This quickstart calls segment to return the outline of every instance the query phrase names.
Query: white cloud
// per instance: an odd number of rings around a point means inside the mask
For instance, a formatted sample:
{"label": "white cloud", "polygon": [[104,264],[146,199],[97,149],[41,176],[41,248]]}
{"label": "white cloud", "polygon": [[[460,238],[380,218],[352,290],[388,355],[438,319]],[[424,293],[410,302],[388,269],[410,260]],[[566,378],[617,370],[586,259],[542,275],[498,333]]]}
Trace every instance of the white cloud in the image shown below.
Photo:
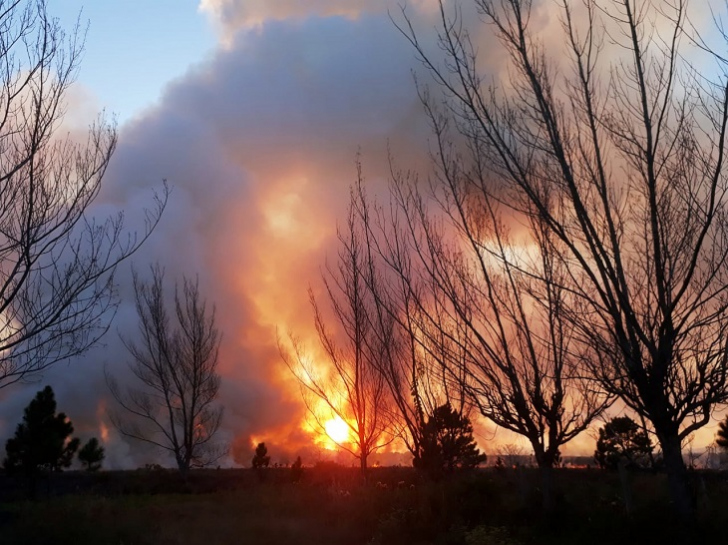
{"label": "white cloud", "polygon": [[[349,19],[356,19],[364,15],[385,14],[390,10],[397,14],[403,2],[396,0],[227,0],[201,0],[198,9],[209,16],[215,25],[221,30],[223,38],[227,43],[238,30],[256,28],[269,21],[302,20],[311,17],[341,17]],[[411,0],[405,3],[412,9],[425,13],[434,13],[438,5],[438,0]]]}

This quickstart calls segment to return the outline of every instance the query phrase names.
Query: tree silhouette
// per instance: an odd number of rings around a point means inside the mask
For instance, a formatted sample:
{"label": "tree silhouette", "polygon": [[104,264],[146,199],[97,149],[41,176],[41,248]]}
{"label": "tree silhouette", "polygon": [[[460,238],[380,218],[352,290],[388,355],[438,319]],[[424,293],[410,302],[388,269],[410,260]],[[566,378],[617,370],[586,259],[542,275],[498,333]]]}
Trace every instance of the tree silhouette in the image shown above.
{"label": "tree silhouette", "polygon": [[104,447],[100,445],[98,439],[94,437],[89,440],[78,452],[78,460],[82,463],[86,470],[91,472],[99,470],[105,457],[105,451]]}
{"label": "tree silhouette", "polygon": [[599,429],[599,436],[594,457],[597,464],[602,468],[616,470],[621,459],[626,459],[628,469],[649,466],[653,446],[646,431],[642,430],[638,424],[630,418],[626,417],[615,417]]}
{"label": "tree silhouette", "polygon": [[7,440],[6,447],[7,456],[4,461],[4,467],[10,473],[19,473],[34,480],[41,471],[60,471],[70,465],[80,442],[77,438],[69,439],[74,429],[71,422],[64,413],[56,414],[56,403],[53,390],[47,385],[43,390],[39,391],[24,411],[23,421],[17,426],[14,437]]}
{"label": "tree silhouette", "polygon": [[364,271],[364,281],[370,306],[367,318],[379,349],[377,355],[368,362],[384,380],[386,389],[387,411],[392,415],[389,433],[400,438],[414,458],[421,458],[425,442],[425,429],[428,416],[447,401],[461,413],[469,408],[467,389],[469,380],[462,365],[453,363],[467,358],[464,342],[468,332],[458,324],[448,323],[444,313],[423,306],[421,297],[432,294],[432,282],[412,274],[417,268],[417,248],[404,238],[406,229],[393,218],[388,218],[381,207],[367,196],[361,162],[357,159],[357,179],[351,189],[350,209],[356,214],[349,222],[355,226],[365,250],[360,268]]}
{"label": "tree silhouette", "polygon": [[[726,160],[728,131],[728,59],[708,45],[694,25],[696,2],[559,1],[550,15],[558,24],[545,41],[536,22],[540,3],[520,0],[472,0],[481,15],[474,23],[488,25],[488,56],[499,55],[498,71],[489,73],[459,9],[439,0],[438,50],[446,59],[436,58],[419,37],[405,10],[400,27],[435,82],[435,89],[420,88],[434,132],[433,154],[436,164],[433,185],[452,183],[462,198],[445,200],[454,214],[480,215],[479,195],[494,197],[514,226],[532,219],[544,226],[554,244],[553,260],[566,274],[558,281],[566,296],[563,308],[572,335],[592,347],[583,362],[604,391],[619,398],[653,428],[663,454],[673,506],[686,520],[694,515],[695,505],[681,448],[686,438],[709,422],[714,409],[728,402],[728,205]],[[728,38],[717,14],[719,40]],[[705,72],[695,67],[713,63],[716,69]]]}
{"label": "tree silhouette", "polygon": [[376,327],[376,304],[367,281],[368,269],[366,231],[359,221],[354,202],[350,202],[346,226],[337,230],[340,245],[335,266],[327,263],[322,274],[325,297],[332,312],[328,314],[322,309],[313,289],[309,287],[309,297],[314,317],[314,323],[325,359],[314,361],[306,352],[298,339],[290,335],[291,350],[286,349],[279,338],[279,350],[286,364],[299,382],[303,400],[318,427],[325,431],[326,422],[337,417],[347,424],[351,441],[336,442],[339,447],[358,458],[362,474],[366,476],[368,456],[392,441],[389,401],[386,378],[376,364],[385,358],[387,340],[383,339]]}
{"label": "tree silhouette", "polygon": [[132,358],[129,367],[137,382],[137,387],[121,388],[112,375],[106,372],[107,384],[114,398],[128,414],[109,412],[112,423],[125,436],[154,445],[173,454],[181,475],[186,476],[190,468],[210,466],[227,452],[227,448],[215,442],[215,436],[221,424],[223,408],[216,403],[221,380],[217,373],[218,351],[221,336],[216,324],[214,307],[210,308],[200,293],[197,281],[184,278],[181,286],[175,283],[173,303],[173,312],[169,312],[164,293],[164,271],[158,266],[152,266],[152,279],[145,283],[134,271],[134,285],[136,308],[139,319],[139,336],[135,339],[122,339]]}
{"label": "tree silhouette", "polygon": [[264,442],[262,442],[257,445],[254,456],[252,460],[252,467],[255,469],[260,469],[269,466],[270,460],[270,456],[267,455],[267,448]]}
{"label": "tree silhouette", "polygon": [[479,451],[474,440],[472,424],[467,416],[455,410],[449,402],[436,408],[433,414],[429,418],[425,426],[424,439],[420,456],[416,456],[413,463],[417,468],[425,471],[435,478],[443,472],[451,473],[456,470],[473,468],[487,460],[486,454]]}
{"label": "tree silhouette", "polygon": [[294,462],[291,467],[291,478],[293,483],[298,482],[301,480],[303,473],[302,460],[299,455]]}
{"label": "tree silhouette", "polygon": [[724,420],[719,423],[719,427],[716,436],[716,444],[724,449],[724,450],[728,451],[728,415]]}
{"label": "tree silhouette", "polygon": [[117,128],[101,116],[80,141],[60,131],[70,88],[77,74],[84,47],[84,34],[78,26],[66,33],[48,12],[48,0],[15,0],[0,3],[0,201],[0,378],[0,388],[31,377],[54,364],[84,353],[106,333],[118,301],[113,276],[117,266],[137,250],[157,223],[169,195],[166,185],[145,216],[146,228],[140,236],[125,232],[123,213],[105,218],[90,210],[101,189],[102,180],[117,143]]}

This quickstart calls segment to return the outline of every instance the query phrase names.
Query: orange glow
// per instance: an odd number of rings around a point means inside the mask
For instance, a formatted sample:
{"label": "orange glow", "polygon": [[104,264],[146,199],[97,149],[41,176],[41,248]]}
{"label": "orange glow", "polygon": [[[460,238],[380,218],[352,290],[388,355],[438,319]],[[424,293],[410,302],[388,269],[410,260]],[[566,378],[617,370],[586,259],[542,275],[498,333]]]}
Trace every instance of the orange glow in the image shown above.
{"label": "orange glow", "polygon": [[109,438],[109,429],[104,419],[106,412],[106,403],[105,399],[101,399],[98,405],[96,413],[98,425],[98,432],[102,443],[107,445]]}
{"label": "orange glow", "polygon": [[326,433],[331,440],[336,443],[339,444],[347,442],[349,439],[350,430],[348,424],[338,416],[337,416],[325,422],[324,426]]}
{"label": "orange glow", "polygon": [[102,443],[106,444],[107,442],[108,444],[109,434],[109,430],[107,425],[102,421],[99,426],[99,432],[101,439]]}

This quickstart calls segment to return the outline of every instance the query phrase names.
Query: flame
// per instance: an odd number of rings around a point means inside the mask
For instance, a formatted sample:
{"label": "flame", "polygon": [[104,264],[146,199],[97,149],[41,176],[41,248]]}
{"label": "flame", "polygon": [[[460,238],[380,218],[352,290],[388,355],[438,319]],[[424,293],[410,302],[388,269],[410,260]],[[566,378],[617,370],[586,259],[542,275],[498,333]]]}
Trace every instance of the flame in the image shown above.
{"label": "flame", "polygon": [[334,418],[330,419],[324,423],[324,428],[327,436],[335,443],[339,444],[348,442],[350,435],[350,427],[343,419],[336,415]]}

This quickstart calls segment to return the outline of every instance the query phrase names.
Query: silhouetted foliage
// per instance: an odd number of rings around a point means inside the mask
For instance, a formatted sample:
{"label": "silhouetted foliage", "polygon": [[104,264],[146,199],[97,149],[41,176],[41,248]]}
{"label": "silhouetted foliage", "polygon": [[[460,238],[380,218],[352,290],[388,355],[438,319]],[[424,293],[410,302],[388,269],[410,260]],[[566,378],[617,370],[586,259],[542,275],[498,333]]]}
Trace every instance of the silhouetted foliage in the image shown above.
{"label": "silhouetted foliage", "polygon": [[719,423],[719,427],[716,436],[716,444],[722,448],[723,450],[728,451],[728,415],[724,420]]}
{"label": "silhouetted foliage", "polygon": [[80,442],[77,438],[69,439],[74,429],[72,424],[63,412],[56,415],[56,402],[51,386],[46,386],[43,390],[39,391],[24,411],[23,421],[17,427],[14,437],[7,440],[6,447],[7,456],[4,461],[4,467],[10,473],[21,473],[28,477],[34,477],[41,471],[60,471],[70,465]]}
{"label": "silhouetted foliage", "polygon": [[89,440],[78,452],[78,458],[87,471],[96,471],[100,469],[105,456],[105,451],[104,447],[100,445],[98,439],[94,437]]}
{"label": "silhouetted foliage", "polygon": [[437,478],[443,471],[452,472],[459,469],[468,469],[476,467],[487,460],[486,454],[479,451],[474,440],[472,424],[467,416],[454,410],[449,402],[436,408],[432,416],[430,416],[425,426],[424,439],[420,456],[416,456],[413,462],[414,466]]}
{"label": "silhouetted foliage", "polygon": [[299,482],[303,475],[302,459],[299,455],[294,462],[291,467],[291,478],[292,482]]}
{"label": "silhouetted foliage", "polygon": [[647,434],[633,419],[626,417],[615,417],[599,430],[599,436],[594,457],[597,464],[602,468],[613,470],[617,469],[621,458],[625,459],[628,468],[644,468],[650,464],[650,455],[654,448]]}
{"label": "silhouetted foliage", "polygon": [[264,467],[268,467],[270,462],[270,456],[267,455],[267,448],[264,442],[257,444],[254,456],[252,460],[252,467],[255,469],[259,469]]}

